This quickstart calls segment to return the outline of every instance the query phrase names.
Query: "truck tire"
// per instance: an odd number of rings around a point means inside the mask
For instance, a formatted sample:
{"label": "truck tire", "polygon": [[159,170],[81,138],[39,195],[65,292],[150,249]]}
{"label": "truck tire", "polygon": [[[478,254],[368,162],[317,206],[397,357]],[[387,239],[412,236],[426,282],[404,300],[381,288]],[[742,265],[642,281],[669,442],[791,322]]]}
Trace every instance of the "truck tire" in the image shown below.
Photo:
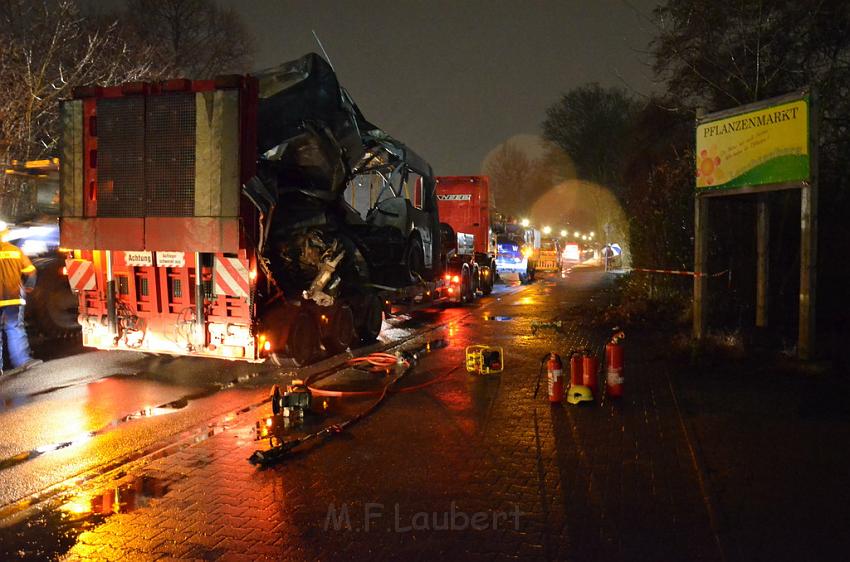
{"label": "truck tire", "polygon": [[482,284],[482,292],[484,296],[488,295],[492,293],[495,273],[495,270],[490,266],[485,266],[482,271],[486,273],[484,280]]}
{"label": "truck tire", "polygon": [[306,365],[316,360],[319,355],[320,330],[313,315],[305,311],[300,311],[294,317],[283,349],[278,349],[269,354],[269,358],[273,364],[280,366],[286,363],[287,357],[298,367]]}
{"label": "truck tire", "polygon": [[407,274],[410,282],[417,282],[421,280],[425,273],[423,247],[422,243],[417,235],[413,235],[408,242],[407,248],[405,254],[405,263],[407,267]]}
{"label": "truck tire", "polygon": [[43,266],[39,269],[36,287],[31,294],[27,296],[27,304],[25,310],[27,323],[45,338],[56,338],[67,337],[80,332],[80,326],[77,319],[79,305],[77,297],[71,290],[65,277],[60,272],[62,261],[52,260],[48,264]]}
{"label": "truck tire", "polygon": [[462,303],[469,303],[473,301],[474,294],[472,290],[472,281],[470,271],[468,267],[464,266],[461,273],[460,292],[460,296],[459,301]]}
{"label": "truck tire", "polygon": [[481,289],[481,271],[477,264],[472,268],[471,287],[472,298],[473,302],[477,296],[478,291]]}
{"label": "truck tire", "polygon": [[380,334],[383,321],[383,316],[384,312],[382,303],[376,294],[370,294],[364,300],[360,317],[360,322],[357,326],[357,336],[361,344],[370,344],[374,342]]}
{"label": "truck tire", "polygon": [[322,343],[329,354],[336,354],[345,351],[353,342],[355,335],[354,316],[351,307],[346,304],[339,304],[329,318],[329,324],[322,338]]}
{"label": "truck tire", "polygon": [[77,320],[79,304],[76,297],[70,291],[53,290],[42,292],[33,310],[33,316],[37,330],[47,338],[65,337],[80,332],[80,326]]}

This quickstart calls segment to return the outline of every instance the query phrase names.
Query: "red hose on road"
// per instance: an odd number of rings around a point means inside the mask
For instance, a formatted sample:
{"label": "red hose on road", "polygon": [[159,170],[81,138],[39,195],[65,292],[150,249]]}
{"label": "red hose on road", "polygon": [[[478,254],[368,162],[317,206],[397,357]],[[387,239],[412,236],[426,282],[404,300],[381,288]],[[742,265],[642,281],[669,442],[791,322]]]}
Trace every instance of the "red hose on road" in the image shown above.
{"label": "red hose on road", "polygon": [[[363,356],[350,359],[347,364],[353,366],[366,365],[371,366],[370,372],[384,372],[399,364],[399,357],[393,354],[382,352],[378,352]],[[378,396],[384,393],[385,389],[370,391],[347,391],[324,389],[313,386],[319,373],[309,378],[305,382],[308,389],[314,396],[333,397],[359,397]],[[404,360],[401,364],[407,364]],[[391,382],[386,386],[390,386]]]}
{"label": "red hose on road", "polygon": [[381,370],[387,369],[396,365],[399,364],[399,357],[392,354],[381,352],[377,352],[366,356],[353,358],[348,361],[347,364],[354,366],[362,364],[368,364]]}
{"label": "red hose on road", "polygon": [[[304,436],[281,442],[265,451],[256,450],[248,460],[253,464],[268,465],[279,461],[292,450],[309,441],[318,440],[331,435],[340,433],[350,426],[374,412],[383,402],[389,393],[412,392],[440,382],[460,367],[456,366],[437,378],[415,386],[396,390],[392,388],[413,368],[411,362],[404,360],[401,364],[405,367],[404,371],[395,377],[380,390],[372,391],[343,391],[325,390],[310,386],[318,374],[305,381],[310,392],[317,396],[351,397],[358,396],[377,396],[377,399],[361,412],[340,423],[331,424],[317,431]],[[377,366],[388,365],[391,356],[394,365],[398,363],[398,356],[383,353],[379,353],[361,358],[356,358],[348,362],[352,364],[368,363]]]}
{"label": "red hose on road", "polygon": [[[360,397],[379,396],[385,392],[383,388],[379,390],[369,391],[348,391],[324,389],[313,386],[314,381],[308,380],[306,386],[314,396],[331,397]],[[378,371],[382,371],[386,368],[398,364],[398,357],[394,355],[386,353],[377,353],[366,356],[355,358],[348,361],[348,364],[356,365],[365,363],[383,367]],[[433,379],[420,384],[395,390],[390,389],[389,393],[407,393],[420,390],[441,382],[462,366],[458,365],[444,373]],[[388,383],[387,387],[393,384],[397,378],[392,382]],[[391,359],[392,364],[388,363]]]}

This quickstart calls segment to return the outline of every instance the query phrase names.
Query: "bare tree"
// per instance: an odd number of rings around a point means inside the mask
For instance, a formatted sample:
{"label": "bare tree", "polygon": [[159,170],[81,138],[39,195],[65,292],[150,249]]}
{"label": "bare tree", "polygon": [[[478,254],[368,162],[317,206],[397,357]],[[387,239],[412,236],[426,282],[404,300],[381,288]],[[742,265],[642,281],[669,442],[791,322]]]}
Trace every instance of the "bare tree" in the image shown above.
{"label": "bare tree", "polygon": [[517,215],[526,211],[528,202],[524,200],[523,193],[527,193],[533,167],[533,162],[525,152],[508,140],[497,149],[486,163],[484,171],[490,178],[491,192],[501,212]]}
{"label": "bare tree", "polygon": [[0,79],[2,83],[0,90],[0,159],[5,162],[35,158],[54,153],[58,138],[58,104],[60,99],[69,97],[73,88],[84,84],[109,84],[121,81],[139,80],[154,75],[149,55],[143,48],[133,50],[118,38],[116,22],[88,20],[82,16],[76,3],[71,0],[3,0],[0,4]]}
{"label": "bare tree", "polygon": [[[151,78],[156,75],[150,64],[150,54],[143,48],[131,49],[120,37],[117,22],[102,18],[86,18],[74,0],[0,0],[0,102],[0,163],[7,164],[14,160],[29,160],[55,155],[59,137],[58,114],[59,100],[70,97],[74,87],[90,84],[107,84]],[[35,197],[34,184],[3,173],[0,180],[0,217],[14,220],[34,212]]]}
{"label": "bare tree", "polygon": [[157,65],[173,68],[178,73],[190,78],[210,78],[216,75],[231,72],[242,73],[248,71],[254,52],[254,44],[237,13],[232,9],[221,8],[212,0],[128,0],[126,16],[127,23],[139,42],[153,47]]}
{"label": "bare tree", "polygon": [[[58,116],[59,100],[71,97],[73,88],[86,85],[110,85],[125,82],[161,79],[182,72],[195,76],[212,76],[219,73],[245,69],[253,47],[238,17],[230,10],[221,10],[210,0],[182,0],[132,1],[126,11],[105,15],[82,10],[80,0],[0,0],[0,164],[56,155],[59,137]],[[21,185],[0,174],[0,194],[4,205],[16,208]]]}

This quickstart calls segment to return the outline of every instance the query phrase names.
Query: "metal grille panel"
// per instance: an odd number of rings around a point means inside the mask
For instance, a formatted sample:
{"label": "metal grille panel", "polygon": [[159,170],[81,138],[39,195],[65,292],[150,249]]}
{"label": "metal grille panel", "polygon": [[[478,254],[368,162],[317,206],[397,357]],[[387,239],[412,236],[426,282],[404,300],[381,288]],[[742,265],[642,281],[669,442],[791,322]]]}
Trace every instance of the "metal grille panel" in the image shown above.
{"label": "metal grille panel", "polygon": [[176,93],[148,97],[146,115],[145,162],[146,194],[146,216],[193,216],[195,200],[195,138],[196,130],[195,95],[191,93]]}
{"label": "metal grille panel", "polygon": [[97,103],[97,124],[98,140],[97,163],[97,183],[98,217],[137,217],[144,216],[145,183],[144,178],[144,99],[139,96],[114,99],[100,99]]}

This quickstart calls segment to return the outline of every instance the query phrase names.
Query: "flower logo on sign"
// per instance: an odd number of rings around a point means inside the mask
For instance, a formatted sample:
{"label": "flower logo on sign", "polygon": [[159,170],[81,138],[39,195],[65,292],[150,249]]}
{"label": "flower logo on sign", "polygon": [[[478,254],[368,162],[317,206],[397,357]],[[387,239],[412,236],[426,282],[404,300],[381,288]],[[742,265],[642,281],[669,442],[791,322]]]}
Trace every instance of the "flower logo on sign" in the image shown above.
{"label": "flower logo on sign", "polygon": [[701,151],[697,159],[697,167],[696,174],[698,187],[704,187],[722,184],[726,178],[725,172],[721,168],[721,158],[718,152],[715,144],[710,149]]}

